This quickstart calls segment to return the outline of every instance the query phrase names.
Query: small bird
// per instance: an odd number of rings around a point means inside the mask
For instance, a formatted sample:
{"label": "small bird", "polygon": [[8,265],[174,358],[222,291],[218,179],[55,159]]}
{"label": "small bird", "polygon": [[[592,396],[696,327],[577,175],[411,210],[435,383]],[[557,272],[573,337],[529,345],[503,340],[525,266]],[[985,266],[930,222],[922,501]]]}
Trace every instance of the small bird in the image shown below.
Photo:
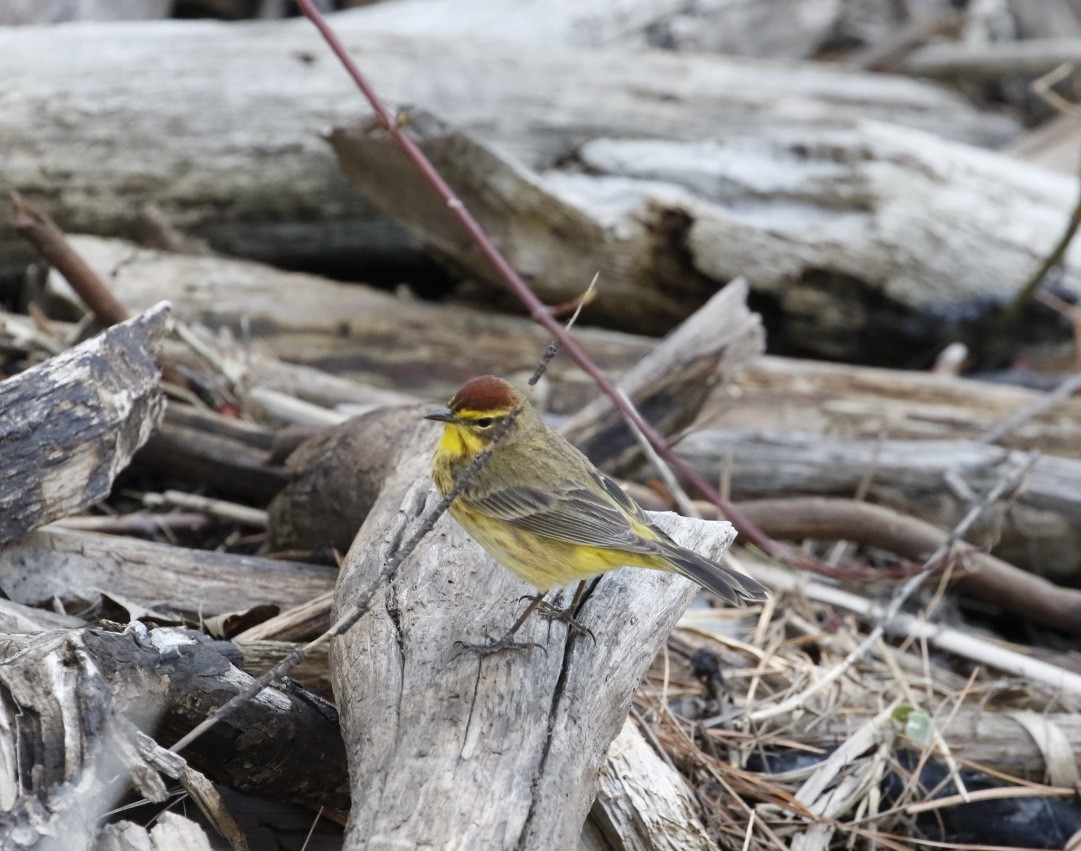
{"label": "small bird", "polygon": [[549,590],[623,566],[643,567],[681,574],[734,606],[766,599],[766,590],[753,580],[682,547],[651,522],[647,515],[613,480],[599,471],[579,450],[546,426],[532,405],[511,384],[495,376],[481,376],[464,384],[445,408],[424,416],[446,424],[433,459],[432,477],[440,493],[446,497],[470,461],[488,447],[511,411],[521,408],[484,463],[449,507],[450,513],[474,539],[498,561],[541,592],[504,638],[490,646],[519,646],[509,640]]}

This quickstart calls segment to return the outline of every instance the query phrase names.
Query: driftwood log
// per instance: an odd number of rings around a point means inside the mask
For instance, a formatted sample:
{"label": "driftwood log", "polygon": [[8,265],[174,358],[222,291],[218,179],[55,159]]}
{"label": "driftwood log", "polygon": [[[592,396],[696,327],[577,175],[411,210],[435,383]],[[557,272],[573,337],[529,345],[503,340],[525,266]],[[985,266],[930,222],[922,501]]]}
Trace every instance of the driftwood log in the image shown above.
{"label": "driftwood log", "polygon": [[[973,442],[930,440],[879,440],[824,437],[793,432],[767,434],[712,429],[689,433],[677,446],[678,454],[710,478],[730,477],[732,494],[737,500],[803,494],[852,496],[864,490],[868,498],[948,529],[956,525],[971,505],[973,493],[982,494],[996,482],[1008,464],[1017,459],[1018,451]],[[1075,582],[1081,567],[1081,460],[1044,456],[1036,459],[1014,500],[989,512],[967,538],[978,545],[989,545],[1002,559],[1054,579]]]}
{"label": "driftwood log", "polygon": [[1026,412],[1033,412],[995,443],[1001,446],[1081,459],[1081,397],[1066,398],[1038,410],[1047,399],[1046,393],[1012,386],[942,375],[765,356],[755,359],[733,382],[713,388],[694,429],[713,428],[759,432],[765,435],[798,429],[801,433],[871,439],[932,440],[983,440],[990,430]]}
{"label": "driftwood log", "polygon": [[126,609],[131,617],[142,617],[199,624],[204,617],[249,609],[255,605],[296,606],[333,588],[337,572],[329,567],[169,546],[131,538],[53,529],[42,529],[0,549],[0,588],[8,598],[23,604],[51,606],[57,600],[70,612],[99,611],[106,603]]}
{"label": "driftwood log", "polygon": [[[353,798],[347,841],[356,844],[399,841],[439,847],[530,848],[574,847],[595,796],[597,777],[606,751],[623,723],[631,697],[644,671],[694,591],[686,581],[664,574],[638,570],[606,575],[585,602],[578,618],[596,635],[596,644],[559,624],[536,620],[524,627],[522,639],[541,643],[546,650],[480,658],[454,645],[503,631],[514,617],[525,586],[491,560],[453,521],[444,517],[387,584],[377,584],[385,558],[434,498],[426,473],[437,433],[425,423],[409,430],[401,462],[385,486],[348,555],[337,597],[340,612],[371,583],[379,585],[369,614],[332,648],[332,670],[350,762]],[[731,541],[731,528],[658,514],[659,521],[684,544],[717,558]]]}
{"label": "driftwood log", "polygon": [[159,371],[154,359],[158,342],[165,333],[170,312],[167,304],[162,304],[60,355],[0,383],[0,442],[4,447],[0,485],[0,543],[9,542],[37,527],[83,509],[107,496],[118,473],[127,465],[135,451],[144,444],[162,415],[163,403]]}
{"label": "driftwood log", "polygon": [[[701,141],[593,139],[555,170],[536,174],[471,134],[416,110],[405,117],[412,135],[503,251],[547,301],[560,302],[574,297],[597,268],[604,283],[590,316],[656,333],[671,327],[729,279],[745,276],[766,319],[773,351],[812,352],[821,356],[910,366],[960,335],[970,336],[996,307],[1010,300],[1058,239],[1077,197],[1077,182],[1003,156],[944,141],[928,133],[870,122],[842,130],[805,129]],[[346,173],[373,204],[458,268],[496,287],[495,275],[383,129],[370,121],[330,136]],[[1060,285],[1066,292],[1081,292],[1081,247],[1073,246],[1064,259]]]}
{"label": "driftwood log", "polygon": [[[128,242],[73,237],[72,244],[107,282],[121,303],[135,311],[169,294],[177,320],[202,323],[213,330],[228,328],[243,340],[250,335],[280,359],[315,367],[404,395],[443,401],[467,379],[495,370],[508,377],[529,377],[550,339],[542,328],[524,319],[450,305],[403,299],[365,286],[340,284],[310,275],[284,272],[249,262],[137,249]],[[584,329],[575,333],[601,366],[618,375],[654,344],[646,338],[596,329]],[[568,360],[559,358],[549,371],[552,407],[557,410],[576,410],[596,390]],[[579,296],[592,278],[592,271],[580,283]],[[54,279],[56,288],[71,291]]]}
{"label": "driftwood log", "polygon": [[[357,265],[415,249],[396,229],[378,220],[338,172],[320,134],[364,110],[361,99],[306,20],[228,25],[195,20],[0,31],[0,75],[19,96],[0,115],[0,186],[18,188],[30,197],[55,199],[48,211],[65,231],[127,234],[142,205],[152,201],[179,227],[209,239],[216,248],[234,254],[325,268],[328,262]],[[481,50],[454,37],[433,39],[379,32],[361,10],[336,16],[333,25],[388,99],[427,105],[536,165],[551,163],[602,129],[608,135],[697,139],[759,127],[819,122],[838,127],[868,116],[919,127],[969,141],[996,142],[1015,131],[1013,122],[977,112],[960,98],[934,86],[906,79],[856,74],[837,68],[745,62],[714,56],[679,56],[647,51],[632,54],[491,41]],[[28,257],[11,252],[13,236],[0,237],[0,257]]]}

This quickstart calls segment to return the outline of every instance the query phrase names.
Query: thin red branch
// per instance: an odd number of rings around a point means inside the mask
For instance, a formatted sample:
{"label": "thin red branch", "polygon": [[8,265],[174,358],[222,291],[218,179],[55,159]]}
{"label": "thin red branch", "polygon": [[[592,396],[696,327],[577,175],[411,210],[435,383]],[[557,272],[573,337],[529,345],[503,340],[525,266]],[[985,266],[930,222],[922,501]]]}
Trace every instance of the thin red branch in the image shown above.
{"label": "thin red branch", "polygon": [[618,391],[615,385],[593,361],[509,263],[416,143],[410,138],[359,68],[312,0],[298,0],[299,7],[319,31],[370,104],[384,128],[390,133],[414,165],[470,236],[507,286],[527,308],[532,319],[544,327],[567,353],[642,433],[663,459],[690,484],[717,506],[742,534],[768,554],[792,565],[805,567],[813,561],[772,540],[728,501],[696,470],[679,457],[664,439]]}
{"label": "thin red branch", "polygon": [[97,274],[71,246],[63,233],[50,217],[27,201],[19,193],[12,191],[11,196],[14,208],[12,224],[16,231],[33,244],[44,259],[61,273],[85,304],[104,326],[110,326],[120,323],[130,318],[130,313],[115,297]]}

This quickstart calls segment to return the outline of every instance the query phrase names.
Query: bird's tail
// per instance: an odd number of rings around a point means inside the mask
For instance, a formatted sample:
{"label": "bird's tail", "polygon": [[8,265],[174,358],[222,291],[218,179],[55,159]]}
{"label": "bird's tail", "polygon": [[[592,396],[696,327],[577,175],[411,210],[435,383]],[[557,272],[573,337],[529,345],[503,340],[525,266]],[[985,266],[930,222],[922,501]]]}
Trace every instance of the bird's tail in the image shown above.
{"label": "bird's tail", "polygon": [[694,581],[706,590],[734,606],[741,607],[748,601],[764,601],[768,595],[766,589],[756,581],[745,575],[716,563],[691,551],[672,543],[665,542],[662,546],[661,552],[669,567],[678,573]]}

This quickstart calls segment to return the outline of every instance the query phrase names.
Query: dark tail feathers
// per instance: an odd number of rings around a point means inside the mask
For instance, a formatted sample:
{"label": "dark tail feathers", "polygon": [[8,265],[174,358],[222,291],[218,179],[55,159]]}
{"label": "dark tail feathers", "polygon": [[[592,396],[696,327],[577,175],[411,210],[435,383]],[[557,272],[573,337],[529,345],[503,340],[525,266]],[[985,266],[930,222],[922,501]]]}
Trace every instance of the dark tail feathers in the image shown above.
{"label": "dark tail feathers", "polygon": [[671,567],[680,574],[694,581],[706,590],[734,606],[741,607],[748,601],[764,601],[767,596],[767,590],[756,581],[743,574],[725,567],[673,543],[664,545],[661,551]]}

